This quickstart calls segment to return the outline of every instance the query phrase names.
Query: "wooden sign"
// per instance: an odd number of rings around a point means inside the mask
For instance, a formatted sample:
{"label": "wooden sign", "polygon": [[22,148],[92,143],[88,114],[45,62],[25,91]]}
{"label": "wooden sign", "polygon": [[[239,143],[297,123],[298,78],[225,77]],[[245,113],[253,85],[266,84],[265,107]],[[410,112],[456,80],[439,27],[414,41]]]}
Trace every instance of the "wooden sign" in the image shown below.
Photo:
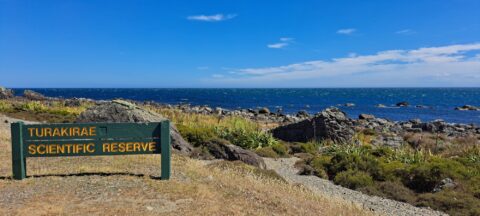
{"label": "wooden sign", "polygon": [[161,154],[161,179],[169,179],[171,171],[170,134],[170,125],[169,121],[152,123],[107,123],[55,124],[37,124],[25,125],[23,122],[11,123],[12,143],[12,162],[13,178],[20,180],[26,178],[26,157],[83,156],[112,155],[143,154]]}

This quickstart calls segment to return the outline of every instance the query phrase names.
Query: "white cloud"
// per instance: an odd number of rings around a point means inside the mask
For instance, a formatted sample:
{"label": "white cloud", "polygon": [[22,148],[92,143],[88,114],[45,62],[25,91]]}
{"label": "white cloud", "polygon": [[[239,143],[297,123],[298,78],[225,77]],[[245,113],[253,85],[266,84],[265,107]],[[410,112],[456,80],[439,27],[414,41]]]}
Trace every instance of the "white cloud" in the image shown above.
{"label": "white cloud", "polygon": [[289,45],[287,44],[289,43],[275,43],[273,44],[268,44],[267,47],[270,48],[276,49],[283,48]]}
{"label": "white cloud", "polygon": [[292,41],[295,39],[287,37],[283,37],[279,39],[280,41],[285,42]]}
{"label": "white cloud", "polygon": [[341,29],[337,30],[337,34],[341,34],[348,35],[352,34],[357,30],[354,28],[348,28],[346,29]]}
{"label": "white cloud", "polygon": [[394,33],[397,33],[395,34],[407,35],[411,35],[416,33],[414,30],[410,29],[404,29],[400,30]]}
{"label": "white cloud", "polygon": [[268,48],[277,49],[283,48],[289,45],[294,42],[294,38],[284,37],[283,37],[279,38],[279,40],[280,42],[275,43],[271,44],[268,44],[267,46]]}
{"label": "white cloud", "polygon": [[480,86],[480,43],[474,43],[422,48],[411,50],[388,50],[369,55],[350,54],[346,57],[327,60],[319,60],[303,62],[281,66],[257,68],[247,68],[231,70],[225,76],[218,80],[223,83],[232,83],[241,86],[253,86],[257,85],[268,86],[298,86],[302,87],[315,86],[362,86],[366,87],[387,86]]}
{"label": "white cloud", "polygon": [[238,15],[234,14],[226,14],[228,15],[220,14],[216,14],[212,15],[196,15],[188,16],[187,19],[190,20],[200,21],[211,22],[217,22],[235,18]]}

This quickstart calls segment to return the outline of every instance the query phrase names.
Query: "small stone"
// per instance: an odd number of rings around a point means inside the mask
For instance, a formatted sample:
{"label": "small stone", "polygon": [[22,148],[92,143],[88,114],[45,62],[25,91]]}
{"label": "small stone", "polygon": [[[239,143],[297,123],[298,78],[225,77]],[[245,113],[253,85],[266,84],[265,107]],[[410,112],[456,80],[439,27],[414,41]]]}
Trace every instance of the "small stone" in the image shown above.
{"label": "small stone", "polygon": [[360,114],[359,117],[359,119],[365,119],[366,120],[375,119],[375,116],[374,115],[366,114]]}
{"label": "small stone", "polygon": [[148,206],[145,208],[149,211],[152,211],[153,209],[153,207],[149,206]]}

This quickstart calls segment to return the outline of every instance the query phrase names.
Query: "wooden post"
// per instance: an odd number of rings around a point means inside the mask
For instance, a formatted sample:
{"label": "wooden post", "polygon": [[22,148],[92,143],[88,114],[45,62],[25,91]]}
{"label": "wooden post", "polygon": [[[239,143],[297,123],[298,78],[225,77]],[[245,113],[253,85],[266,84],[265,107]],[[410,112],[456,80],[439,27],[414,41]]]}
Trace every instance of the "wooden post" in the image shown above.
{"label": "wooden post", "polygon": [[171,172],[171,148],[170,141],[171,143],[170,136],[170,122],[168,121],[163,121],[161,124],[161,176],[161,180],[167,180],[170,178]]}
{"label": "wooden post", "polygon": [[21,180],[25,178],[26,178],[26,158],[23,151],[24,151],[23,144],[23,135],[22,133],[24,124],[21,122],[11,123],[12,157],[12,164],[13,178],[17,180]]}

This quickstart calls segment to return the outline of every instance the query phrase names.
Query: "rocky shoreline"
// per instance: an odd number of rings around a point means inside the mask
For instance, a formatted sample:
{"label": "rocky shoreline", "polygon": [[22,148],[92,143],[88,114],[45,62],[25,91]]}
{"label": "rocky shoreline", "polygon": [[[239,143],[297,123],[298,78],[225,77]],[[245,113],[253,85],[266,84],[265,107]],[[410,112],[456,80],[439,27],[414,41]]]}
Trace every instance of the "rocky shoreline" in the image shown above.
{"label": "rocky shoreline", "polygon": [[[416,119],[405,121],[392,121],[369,114],[361,114],[355,119],[348,117],[346,113],[335,107],[328,108],[313,115],[301,110],[295,115],[284,114],[280,111],[272,112],[267,108],[229,110],[221,108],[212,108],[208,106],[192,106],[188,104],[171,105],[148,101],[116,100],[95,100],[83,98],[51,98],[32,91],[26,91],[24,96],[14,96],[13,92],[4,89],[1,91],[12,93],[6,99],[14,104],[12,111],[25,111],[17,104],[46,106],[66,108],[74,107],[82,112],[67,122],[155,122],[167,119],[175,120],[179,116],[187,116],[190,127],[181,123],[171,128],[172,146],[178,153],[199,159],[221,159],[233,161],[238,160],[261,169],[269,168],[264,157],[272,158],[293,157],[302,158],[298,166],[283,174],[296,179],[303,179],[301,184],[311,184],[314,188],[327,186],[319,181],[326,181],[316,177],[299,177],[299,174],[316,176],[336,181],[338,176],[353,171],[355,175],[366,175],[373,184],[372,174],[353,169],[345,171],[334,169],[327,163],[338,164],[322,152],[325,148],[337,146],[358,148],[357,150],[367,151],[372,145],[381,147],[376,149],[394,154],[393,148],[398,148],[401,155],[403,147],[426,154],[438,153],[444,150],[477,145],[480,132],[480,128],[472,124],[464,124],[448,123],[442,120],[426,122]],[[208,127],[230,119],[251,123],[256,126],[253,133],[249,133],[247,139],[255,138],[261,133],[275,142],[271,143],[267,140],[254,140],[254,142],[262,142],[270,144],[248,146],[242,145],[241,139],[236,139],[235,131],[226,131],[231,136],[226,138],[215,132],[217,128]],[[444,193],[460,184],[475,184],[470,182],[464,183],[458,178],[450,178],[450,175],[441,175],[431,182],[436,186],[425,191],[412,192],[416,188],[406,183],[388,183],[407,192],[408,196],[418,199],[426,192],[439,197],[436,193]],[[365,160],[374,161],[378,157],[378,163],[370,164],[373,168],[388,171],[382,164],[387,164],[384,160],[397,160],[396,166],[406,168],[401,176],[393,175],[388,178],[410,180],[410,170],[417,167],[401,162],[394,158],[383,157],[381,152],[356,155],[357,161],[348,161],[349,157],[341,158],[350,154],[340,152],[336,158],[349,164],[361,163]],[[369,203],[359,202],[368,207],[384,213],[396,208],[400,212],[408,208],[412,210],[411,216],[417,209],[412,206],[397,208],[397,202],[384,203],[389,200],[373,198]],[[465,167],[449,159],[443,159],[442,163],[452,166]],[[347,194],[358,194],[357,201],[370,197],[359,192],[349,192]],[[430,162],[417,164],[423,170],[430,171]],[[198,118],[207,122],[207,126],[199,127]],[[417,178],[430,180],[431,174],[426,174]],[[400,102],[397,106],[408,106],[408,102]],[[332,189],[335,194],[344,193],[342,190]],[[375,173],[379,176],[375,183],[383,176],[383,172]],[[314,161],[324,163],[320,167]],[[328,188],[340,187],[329,184]],[[242,118],[229,118],[235,115]],[[450,150],[451,155],[458,154]],[[328,167],[329,173],[325,171]],[[415,205],[419,204],[411,201]]]}
{"label": "rocky shoreline", "polygon": [[[281,126],[301,122],[321,116],[328,112],[334,116],[328,121],[334,121],[332,125],[338,125],[337,119],[345,119],[344,124],[348,125],[348,127],[357,131],[362,130],[372,130],[381,134],[388,134],[387,139],[387,143],[396,139],[393,135],[400,135],[406,133],[420,133],[425,132],[438,134],[442,134],[448,136],[461,136],[476,135],[480,134],[480,127],[473,124],[449,123],[440,119],[423,123],[420,119],[413,119],[405,121],[393,121],[382,118],[378,118],[373,115],[367,114],[360,114],[357,119],[350,118],[338,108],[332,107],[313,115],[304,110],[300,110],[295,114],[284,114],[280,108],[274,112],[265,107],[252,109],[236,109],[232,110],[219,107],[212,108],[206,105],[200,106],[193,106],[189,104],[165,104],[152,101],[141,101],[125,100],[137,105],[146,105],[158,108],[178,109],[183,112],[188,113],[223,116],[237,116],[246,118],[257,122],[266,123],[273,123]],[[0,87],[0,99],[36,100],[45,101],[64,101],[66,106],[79,106],[83,102],[90,102],[98,104],[108,103],[111,100],[96,100],[84,98],[65,98],[47,97],[37,92],[30,90],[25,90],[22,96],[16,96],[13,90]],[[465,105],[454,109],[461,111],[479,111],[480,108],[469,105]],[[408,102],[405,101],[395,104],[399,107],[410,106]],[[339,106],[355,106],[355,104],[349,103]]]}

